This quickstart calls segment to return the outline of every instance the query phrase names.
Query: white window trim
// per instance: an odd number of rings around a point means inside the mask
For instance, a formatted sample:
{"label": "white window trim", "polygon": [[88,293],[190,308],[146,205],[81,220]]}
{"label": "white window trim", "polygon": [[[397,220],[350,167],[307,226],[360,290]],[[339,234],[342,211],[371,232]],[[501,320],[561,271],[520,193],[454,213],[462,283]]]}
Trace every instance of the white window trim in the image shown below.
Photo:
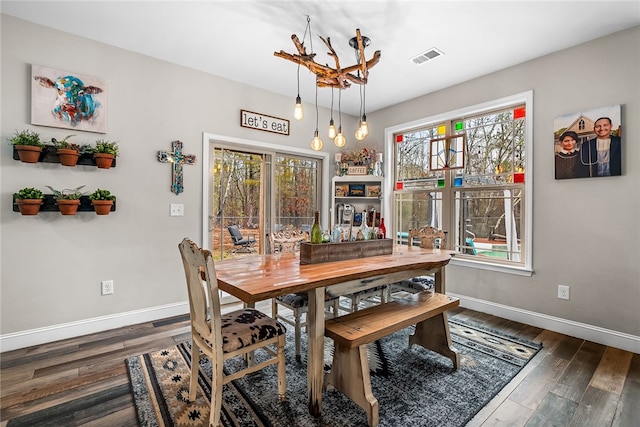
{"label": "white window trim", "polygon": [[389,178],[384,181],[384,209],[387,217],[391,235],[395,235],[396,214],[394,208],[394,193],[395,189],[394,170],[396,164],[394,135],[400,133],[440,123],[444,121],[466,116],[470,116],[488,111],[507,107],[519,103],[524,103],[527,117],[525,128],[525,134],[526,146],[525,151],[527,170],[525,184],[525,210],[524,215],[526,239],[526,246],[523,266],[504,265],[492,262],[453,258],[450,264],[520,275],[532,276],[533,270],[532,262],[533,208],[533,90],[524,92],[463,108],[427,117],[385,128],[385,150],[384,175]]}

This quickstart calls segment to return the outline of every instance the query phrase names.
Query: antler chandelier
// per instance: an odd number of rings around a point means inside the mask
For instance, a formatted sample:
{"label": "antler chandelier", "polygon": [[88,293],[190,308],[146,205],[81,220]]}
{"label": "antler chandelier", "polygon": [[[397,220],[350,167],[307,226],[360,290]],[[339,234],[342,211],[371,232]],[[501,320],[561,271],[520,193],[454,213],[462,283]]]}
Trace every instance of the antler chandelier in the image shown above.
{"label": "antler chandelier", "polygon": [[[329,37],[318,36],[329,50],[328,55],[334,59],[335,68],[316,62],[311,40],[310,19],[307,15],[307,25],[302,43],[294,33],[291,38],[298,52],[297,54],[291,54],[284,51],[274,52],[274,55],[298,64],[298,94],[296,98],[296,107],[295,118],[299,120],[303,118],[301,99],[299,93],[299,69],[302,64],[316,76],[316,128],[311,146],[315,150],[322,149],[323,144],[318,134],[318,120],[317,91],[318,87],[328,87],[343,90],[348,88],[353,84],[361,85],[361,114],[363,109],[362,88],[368,83],[369,70],[379,62],[381,55],[381,51],[375,51],[371,59],[367,61],[365,57],[365,47],[369,45],[370,41],[366,36],[362,36],[360,30],[356,28],[356,36],[349,41],[350,46],[355,49],[356,57],[356,64],[345,67],[341,66],[340,60],[332,45]],[[346,142],[341,130],[341,110],[339,132],[334,138],[335,129],[332,118],[330,124],[330,136],[338,147],[344,146]],[[356,138],[362,141],[368,132],[366,121],[366,115],[362,114],[359,127],[356,133]],[[304,41],[309,31],[309,41],[311,52],[307,52]]]}

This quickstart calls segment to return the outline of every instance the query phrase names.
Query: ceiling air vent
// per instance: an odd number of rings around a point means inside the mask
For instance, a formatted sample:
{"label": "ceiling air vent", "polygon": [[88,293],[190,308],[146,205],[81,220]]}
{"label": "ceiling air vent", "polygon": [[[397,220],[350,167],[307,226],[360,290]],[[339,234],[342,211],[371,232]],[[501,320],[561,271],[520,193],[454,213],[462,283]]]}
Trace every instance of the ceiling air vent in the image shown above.
{"label": "ceiling air vent", "polygon": [[419,65],[424,63],[437,57],[444,54],[443,53],[443,52],[436,48],[432,48],[427,51],[420,54],[412,58],[411,59],[411,60],[414,64]]}

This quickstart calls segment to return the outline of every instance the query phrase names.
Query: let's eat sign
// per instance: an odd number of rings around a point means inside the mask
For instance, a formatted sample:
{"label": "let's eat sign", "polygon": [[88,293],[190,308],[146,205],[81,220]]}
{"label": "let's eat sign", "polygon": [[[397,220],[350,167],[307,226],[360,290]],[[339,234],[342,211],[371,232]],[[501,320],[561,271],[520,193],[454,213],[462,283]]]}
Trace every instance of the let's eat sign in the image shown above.
{"label": "let's eat sign", "polygon": [[240,110],[240,125],[247,128],[286,135],[289,135],[289,120],[279,118],[259,113],[257,113],[245,110]]}

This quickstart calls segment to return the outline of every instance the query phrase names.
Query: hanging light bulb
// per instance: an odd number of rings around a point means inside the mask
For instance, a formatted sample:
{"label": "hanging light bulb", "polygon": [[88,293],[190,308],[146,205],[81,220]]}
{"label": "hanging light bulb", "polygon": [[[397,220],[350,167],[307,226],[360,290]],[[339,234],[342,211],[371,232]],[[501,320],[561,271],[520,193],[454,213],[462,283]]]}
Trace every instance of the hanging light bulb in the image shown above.
{"label": "hanging light bulb", "polygon": [[334,93],[334,89],[332,86],[331,91],[331,115],[329,124],[328,133],[329,138],[333,139],[335,138],[337,133],[333,118],[333,109]]}
{"label": "hanging light bulb", "polygon": [[317,129],[314,133],[314,137],[311,142],[311,148],[316,151],[320,151],[323,147],[323,142],[321,138],[319,137],[319,133]]}
{"label": "hanging light bulb", "polygon": [[298,93],[298,95],[296,98],[296,102],[294,112],[294,118],[297,120],[302,120],[304,116],[303,106],[302,106],[301,102],[301,98]]}
{"label": "hanging light bulb", "polygon": [[318,94],[318,90],[317,79],[316,77],[315,96],[316,118],[316,128],[314,133],[314,137],[311,142],[311,148],[316,151],[320,151],[323,147],[323,142],[319,136],[318,125],[318,99],[317,101]]}
{"label": "hanging light bulb", "polygon": [[369,134],[369,130],[368,125],[366,119],[366,115],[363,114],[362,119],[360,125],[361,131],[364,137],[367,138],[365,137]]}
{"label": "hanging light bulb", "polygon": [[339,125],[338,132],[335,138],[334,139],[334,143],[337,147],[341,148],[345,146],[346,142],[346,138],[342,132],[341,119],[341,90],[343,89],[339,89]]}
{"label": "hanging light bulb", "polygon": [[363,134],[361,125],[356,129],[355,134],[355,136],[356,140],[361,141],[365,139],[366,135]]}
{"label": "hanging light bulb", "polygon": [[338,132],[338,133],[334,140],[334,144],[338,147],[340,148],[344,147],[346,143],[346,139],[342,132],[342,128],[340,126]]}

